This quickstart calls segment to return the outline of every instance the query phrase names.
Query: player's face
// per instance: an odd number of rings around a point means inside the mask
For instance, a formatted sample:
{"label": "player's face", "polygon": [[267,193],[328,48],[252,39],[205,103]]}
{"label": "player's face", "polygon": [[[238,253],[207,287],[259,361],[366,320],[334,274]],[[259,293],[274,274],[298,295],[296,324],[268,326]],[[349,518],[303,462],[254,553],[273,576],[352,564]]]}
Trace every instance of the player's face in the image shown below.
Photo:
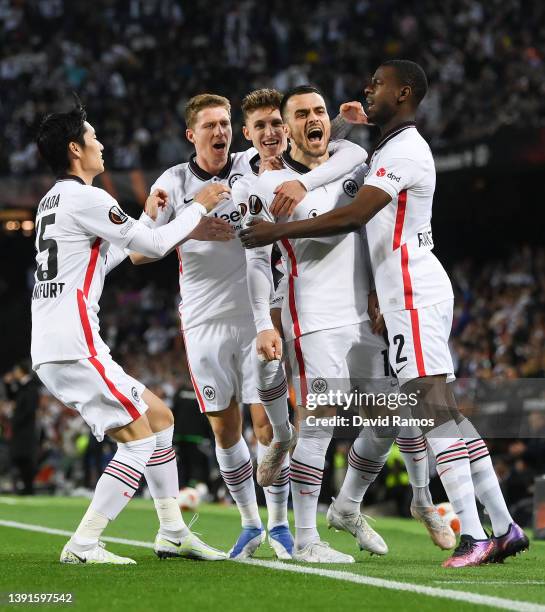
{"label": "player's face", "polygon": [[287,129],[283,122],[279,109],[275,108],[261,108],[253,111],[248,114],[243,129],[243,133],[246,139],[251,141],[253,145],[258,151],[260,158],[263,159],[280,155],[287,148]]}
{"label": "player's face", "polygon": [[330,122],[325,103],[321,95],[313,92],[312,93],[297,95],[290,98],[287,103],[286,110],[287,123],[289,130],[288,134],[298,148],[311,157],[322,157],[326,152],[330,137]]}
{"label": "player's face", "polygon": [[232,138],[232,130],[230,117],[228,111],[222,107],[212,107],[203,109],[198,113],[194,126],[187,129],[186,134],[188,140],[194,144],[198,156],[213,164],[226,163],[229,150]]}
{"label": "player's face", "polygon": [[398,100],[400,93],[400,88],[395,71],[392,67],[386,66],[378,68],[373,76],[370,84],[365,89],[365,94],[368,107],[366,112],[370,121],[380,126],[388,122],[398,110]]}
{"label": "player's face", "polygon": [[97,140],[95,129],[88,122],[84,122],[84,133],[83,137],[85,145],[82,148],[79,144],[79,158],[82,170],[96,176],[104,171],[104,161],[102,157],[103,145]]}

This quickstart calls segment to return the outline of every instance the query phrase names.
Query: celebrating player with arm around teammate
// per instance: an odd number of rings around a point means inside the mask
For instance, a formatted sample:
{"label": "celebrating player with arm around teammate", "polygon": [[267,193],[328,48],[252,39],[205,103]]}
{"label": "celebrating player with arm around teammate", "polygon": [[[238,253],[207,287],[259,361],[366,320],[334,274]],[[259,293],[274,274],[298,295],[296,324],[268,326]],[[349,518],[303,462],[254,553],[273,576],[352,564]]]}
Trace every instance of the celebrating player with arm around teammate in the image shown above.
{"label": "celebrating player with arm around teammate", "polygon": [[[435,169],[431,151],[416,129],[414,121],[417,108],[427,90],[426,76],[420,66],[407,60],[392,60],[379,66],[366,92],[369,119],[380,127],[382,136],[371,158],[368,176],[352,204],[313,219],[280,224],[259,224],[242,232],[242,241],[251,248],[282,239],[325,236],[348,232],[366,225],[371,258],[380,308],[385,320],[390,343],[390,361],[402,383],[409,383],[421,396],[417,416],[434,419],[434,425],[425,435],[436,458],[439,476],[450,500],[461,519],[462,537],[454,555],[443,563],[447,567],[462,567],[504,558],[528,547],[528,540],[510,516],[498,485],[486,446],[470,423],[459,413],[447,382],[453,378],[453,367],[448,346],[453,306],[453,293],[448,276],[432,251],[431,214],[435,180]],[[475,490],[489,513],[493,524],[494,537],[488,539],[480,523],[475,502]]]}
{"label": "celebrating player with arm around teammate", "polygon": [[[48,115],[39,128],[38,149],[59,179],[39,203],[36,219],[37,268],[32,299],[32,366],[49,391],[63,403],[79,412],[99,441],[107,434],[118,443],[117,451],[98,481],[92,501],[77,530],[63,549],[60,560],[64,563],[89,563],[133,564],[133,560],[115,555],[104,548],[98,539],[110,520],[114,520],[138,489],[141,477],[145,477],[154,501],[160,523],[155,545],[157,555],[219,560],[226,558],[226,554],[203,543],[185,525],[177,501],[178,479],[175,455],[172,446],[173,416],[164,403],[113,361],[108,348],[99,335],[98,302],[102,292],[109,254],[126,248],[135,249],[151,257],[161,257],[186,240],[199,225],[204,215],[216,205],[211,199],[206,206],[196,202],[174,221],[157,230],[152,230],[126,215],[116,201],[104,191],[91,185],[94,177],[103,172],[102,147],[79,102],[71,112]],[[229,237],[230,230],[217,222],[214,227]]]}
{"label": "celebrating player with arm around teammate", "polygon": [[[201,411],[207,416],[214,432],[216,455],[222,476],[241,514],[242,532],[230,552],[232,558],[250,557],[265,539],[265,531],[258,512],[250,453],[243,436],[239,402],[249,403],[256,436],[264,446],[272,440],[289,441],[292,435],[286,404],[279,411],[269,415],[270,425],[263,417],[252,366],[252,348],[255,337],[255,328],[248,296],[245,253],[238,240],[227,242],[199,242],[190,239],[177,249],[179,259],[180,313],[189,368]],[[142,221],[150,226],[158,227],[181,215],[194,199],[221,185],[231,187],[252,169],[250,162],[257,152],[253,149],[242,153],[230,153],[231,138],[230,103],[225,97],[211,94],[201,94],[189,100],[186,109],[187,138],[196,148],[188,163],[179,164],[165,171],[157,180],[152,188],[162,194],[164,205],[158,210],[142,217]],[[287,498],[288,488],[287,467],[274,484],[274,495],[267,496],[269,519],[269,541],[280,558],[291,558],[292,539],[287,522]],[[241,229],[242,214],[229,197],[214,210],[213,215],[225,220],[236,230]],[[131,254],[132,262],[142,262],[142,254]]]}

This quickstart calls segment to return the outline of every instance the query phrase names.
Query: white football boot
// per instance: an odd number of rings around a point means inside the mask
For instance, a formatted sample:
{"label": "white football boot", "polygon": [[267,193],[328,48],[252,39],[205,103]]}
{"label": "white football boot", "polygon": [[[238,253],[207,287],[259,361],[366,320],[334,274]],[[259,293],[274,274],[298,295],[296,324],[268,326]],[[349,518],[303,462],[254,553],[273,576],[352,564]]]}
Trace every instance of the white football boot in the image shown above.
{"label": "white football boot", "polygon": [[354,563],[355,559],[351,556],[331,548],[327,542],[317,541],[308,544],[300,550],[294,550],[292,556],[292,560],[309,563]]}
{"label": "white football boot", "polygon": [[335,501],[334,498],[328,509],[326,517],[328,528],[345,531],[354,536],[361,550],[366,550],[373,554],[384,555],[388,553],[388,547],[382,537],[375,531],[369,525],[361,513],[349,514],[341,514],[335,507]]}
{"label": "white football boot", "polygon": [[428,508],[415,507],[411,505],[410,510],[412,517],[418,521],[422,522],[428,531],[434,544],[443,550],[453,549],[456,545],[456,537],[451,527],[439,514],[434,505]]}
{"label": "white football boot", "polygon": [[154,549],[157,556],[161,559],[175,557],[209,561],[218,561],[227,559],[227,553],[212,547],[205,543],[190,530],[189,533],[180,539],[176,539],[165,536],[159,532],[155,538]]}
{"label": "white football boot", "polygon": [[136,564],[135,560],[117,555],[105,549],[104,543],[100,542],[92,549],[82,552],[75,552],[70,549],[70,540],[64,547],[60,556],[60,562],[68,564],[112,564],[117,565]]}
{"label": "white football boot", "polygon": [[272,441],[259,463],[256,473],[256,480],[261,487],[271,486],[279,477],[286,454],[291,453],[296,446],[298,437],[295,428],[290,423],[291,432],[291,436],[290,440],[282,442],[276,442]]}

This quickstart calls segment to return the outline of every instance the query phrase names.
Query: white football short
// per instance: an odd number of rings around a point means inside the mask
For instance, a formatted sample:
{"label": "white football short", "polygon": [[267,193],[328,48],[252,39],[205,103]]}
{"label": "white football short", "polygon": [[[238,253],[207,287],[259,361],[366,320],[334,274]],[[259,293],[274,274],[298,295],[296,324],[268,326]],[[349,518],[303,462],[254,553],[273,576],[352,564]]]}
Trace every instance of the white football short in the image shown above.
{"label": "white football short", "polygon": [[188,364],[192,381],[202,413],[222,411],[228,407],[233,397],[239,402],[248,403],[260,403],[252,363],[252,349],[256,333],[253,321],[246,316],[238,316],[219,319],[213,319],[206,323],[184,330],[184,337]]}
{"label": "white football short", "polygon": [[453,363],[448,343],[452,325],[453,313],[453,300],[449,299],[435,305],[411,310],[402,310],[383,314],[388,334],[390,363],[401,385],[414,379],[430,375],[446,374],[449,382],[455,379]]}
{"label": "white football short", "polygon": [[145,386],[129,375],[114,361],[109,353],[102,353],[94,357],[75,361],[52,362],[42,363],[36,368],[36,372],[43,383],[52,394],[65,405],[77,411],[89,426],[97,440],[101,441],[108,430],[124,426],[138,419],[149,408],[142,398]]}
{"label": "white football short", "polygon": [[291,368],[294,388],[298,405],[311,394],[317,394],[333,392],[349,393],[356,385],[361,392],[384,392],[389,393],[397,390],[397,382],[390,376],[387,355],[388,347],[383,337],[372,333],[369,320],[355,324],[308,333],[286,343],[287,353]]}

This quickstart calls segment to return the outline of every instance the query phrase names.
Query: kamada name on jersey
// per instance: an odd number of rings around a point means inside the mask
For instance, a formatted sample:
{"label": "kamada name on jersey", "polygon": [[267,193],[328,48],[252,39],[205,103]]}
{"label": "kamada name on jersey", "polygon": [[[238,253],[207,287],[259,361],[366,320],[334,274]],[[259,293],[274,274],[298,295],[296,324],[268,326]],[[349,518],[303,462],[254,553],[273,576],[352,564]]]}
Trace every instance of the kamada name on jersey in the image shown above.
{"label": "kamada name on jersey", "polygon": [[38,299],[51,298],[55,298],[61,294],[63,290],[66,283],[62,282],[37,282],[34,287],[32,295],[32,300]]}
{"label": "kamada name on jersey", "polygon": [[56,194],[48,197],[41,201],[38,207],[37,211],[37,215],[41,214],[42,212],[50,210],[59,206],[60,198],[60,194]]}

